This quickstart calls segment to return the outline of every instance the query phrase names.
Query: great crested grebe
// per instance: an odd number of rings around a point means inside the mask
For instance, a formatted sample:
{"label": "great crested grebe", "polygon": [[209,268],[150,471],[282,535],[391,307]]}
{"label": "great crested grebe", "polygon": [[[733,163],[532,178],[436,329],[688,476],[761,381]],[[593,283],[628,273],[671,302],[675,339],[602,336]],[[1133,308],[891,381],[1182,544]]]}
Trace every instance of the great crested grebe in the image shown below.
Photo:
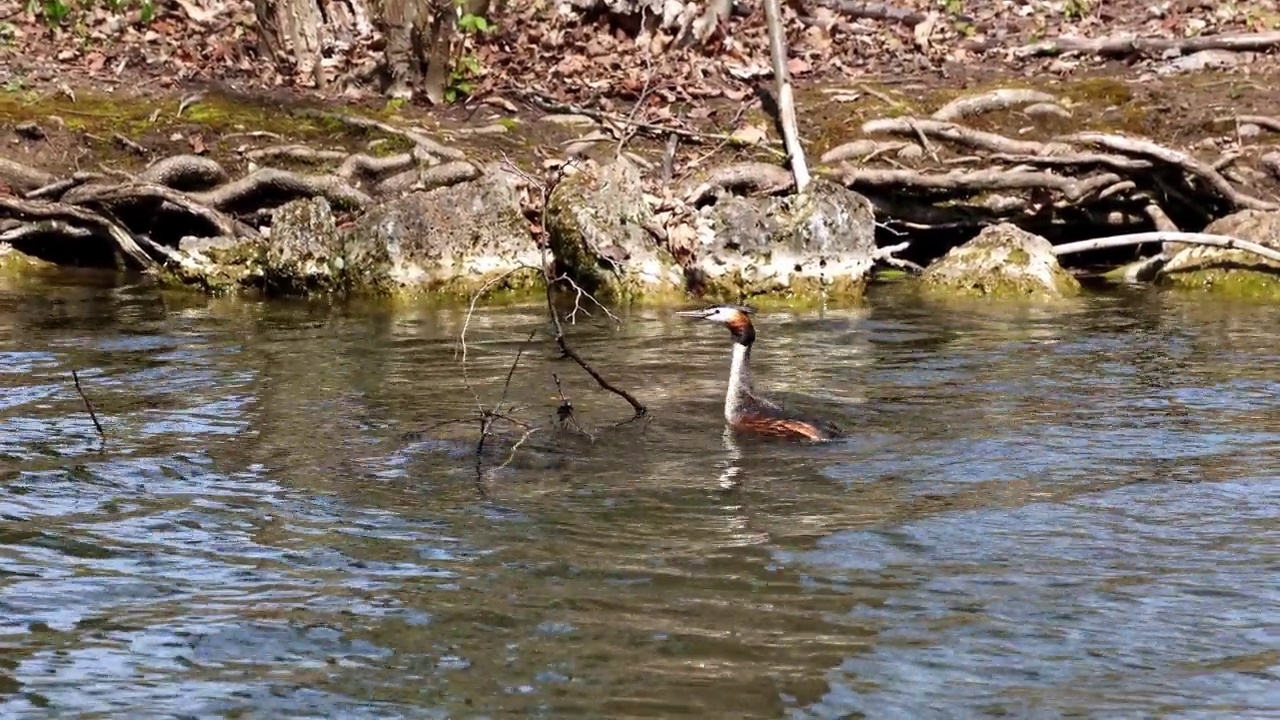
{"label": "great crested grebe", "polygon": [[676,312],[676,316],[701,319],[723,324],[729,329],[734,341],[732,363],[725,403],[725,420],[732,429],[774,436],[806,439],[816,441],[827,441],[842,435],[842,430],[828,422],[803,419],[789,413],[778,404],[756,395],[752,385],[750,362],[751,349],[755,339],[755,331],[750,316],[754,311],[746,307],[726,305],[719,305],[700,310]]}

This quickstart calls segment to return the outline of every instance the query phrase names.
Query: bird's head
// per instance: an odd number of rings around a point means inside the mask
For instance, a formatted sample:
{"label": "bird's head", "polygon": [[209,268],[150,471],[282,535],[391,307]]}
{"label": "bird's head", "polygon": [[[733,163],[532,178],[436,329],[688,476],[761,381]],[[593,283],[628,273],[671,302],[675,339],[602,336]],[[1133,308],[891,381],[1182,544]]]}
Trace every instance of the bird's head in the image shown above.
{"label": "bird's head", "polygon": [[680,311],[675,314],[679,317],[699,319],[724,325],[733,335],[735,342],[749,346],[754,342],[755,334],[750,316],[755,312],[752,308],[744,306],[724,305],[715,305],[700,310]]}

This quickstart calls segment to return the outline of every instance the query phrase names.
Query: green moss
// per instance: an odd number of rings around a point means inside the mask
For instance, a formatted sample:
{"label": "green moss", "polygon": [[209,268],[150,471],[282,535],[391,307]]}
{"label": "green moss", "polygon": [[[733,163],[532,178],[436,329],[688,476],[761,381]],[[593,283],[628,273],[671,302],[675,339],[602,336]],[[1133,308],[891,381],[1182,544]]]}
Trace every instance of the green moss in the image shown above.
{"label": "green moss", "polygon": [[1188,271],[1162,274],[1159,279],[1159,284],[1168,287],[1209,293],[1216,296],[1237,299],[1246,299],[1272,302],[1280,300],[1280,276],[1269,272],[1239,268],[1212,267]]}
{"label": "green moss", "polygon": [[26,275],[31,273],[56,268],[54,264],[28,255],[6,245],[0,243],[0,276],[12,277]]}

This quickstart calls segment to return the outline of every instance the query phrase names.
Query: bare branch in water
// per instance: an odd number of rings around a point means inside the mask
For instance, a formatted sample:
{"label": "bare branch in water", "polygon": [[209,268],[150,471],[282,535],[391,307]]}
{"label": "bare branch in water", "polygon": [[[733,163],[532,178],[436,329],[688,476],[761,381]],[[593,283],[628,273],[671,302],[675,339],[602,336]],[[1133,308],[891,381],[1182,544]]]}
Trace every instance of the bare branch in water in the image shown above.
{"label": "bare branch in water", "polygon": [[[525,351],[542,328],[534,327],[520,346],[507,371],[500,397],[491,407],[487,407],[472,385],[469,377],[467,334],[477,304],[491,289],[519,272],[530,270],[540,273],[543,282],[547,307],[555,334],[555,341],[563,356],[571,359],[596,381],[601,388],[621,397],[632,407],[633,415],[626,423],[649,416],[647,408],[629,392],[616,386],[604,377],[576,351],[565,336],[564,323],[554,304],[554,289],[557,284],[566,285],[575,291],[574,307],[566,319],[574,323],[579,312],[590,314],[584,306],[584,300],[589,301],[616,323],[622,322],[606,306],[567,275],[555,275],[548,253],[547,230],[547,206],[552,192],[565,175],[569,165],[561,166],[549,182],[534,178],[507,160],[506,165],[512,172],[540,190],[539,221],[536,231],[542,233],[537,242],[541,250],[542,268],[523,265],[489,280],[472,297],[459,335],[455,357],[460,354],[464,384],[475,400],[476,412],[466,417],[445,420],[430,426],[429,430],[453,424],[476,422],[480,430],[474,449],[475,485],[482,499],[489,496],[485,483],[486,479],[512,463],[518,450],[537,432],[543,429],[511,416],[520,408],[505,409],[514,375]],[[523,432],[510,448],[504,462],[485,473],[484,452],[499,422],[520,428]],[[565,396],[559,376],[552,373],[560,401],[556,414],[559,424],[571,423],[580,432],[593,440],[593,435],[581,426],[574,415],[573,406]]]}
{"label": "bare branch in water", "polygon": [[75,387],[86,408],[89,415],[100,437],[101,443],[100,450],[104,448],[107,440],[105,432],[99,421],[92,403],[84,392],[78,377],[77,371],[73,369],[72,374]]}
{"label": "bare branch in water", "polygon": [[1147,232],[1121,235],[1062,244],[1053,248],[1054,255],[1059,256],[1081,252],[1149,243],[1181,243],[1224,248],[1249,252],[1275,262],[1280,262],[1280,252],[1262,245],[1231,236],[1201,233],[1173,232]]}

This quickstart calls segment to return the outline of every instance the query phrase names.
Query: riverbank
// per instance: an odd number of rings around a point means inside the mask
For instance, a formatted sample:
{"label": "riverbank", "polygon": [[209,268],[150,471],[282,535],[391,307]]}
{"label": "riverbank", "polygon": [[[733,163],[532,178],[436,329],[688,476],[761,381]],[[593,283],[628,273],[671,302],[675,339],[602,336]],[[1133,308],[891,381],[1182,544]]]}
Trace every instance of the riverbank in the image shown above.
{"label": "riverbank", "polygon": [[[778,133],[754,87],[760,75],[734,71],[754,56],[746,49],[716,74],[686,67],[687,82],[671,84],[669,56],[637,73],[630,54],[588,100],[569,81],[550,92],[534,82],[513,88],[512,65],[496,55],[472,98],[442,107],[387,99],[330,83],[321,91],[265,74],[248,83],[217,62],[158,68],[104,55],[86,65],[66,51],[26,58],[0,95],[0,108],[11,121],[0,136],[9,165],[0,175],[10,192],[4,238],[24,253],[63,264],[121,263],[162,269],[167,280],[217,292],[275,284],[274,291],[411,290],[471,297],[479,289],[519,291],[530,283],[512,279],[553,259],[569,277],[600,276],[615,300],[677,298],[689,292],[732,302],[779,294],[782,300],[814,300],[796,278],[817,277],[824,297],[836,286],[856,297],[872,265],[898,264],[925,266],[988,227],[1007,223],[1058,243],[1106,235],[1162,230],[1198,231],[1239,210],[1274,211],[1280,171],[1274,139],[1277,68],[1267,55],[1213,51],[1217,68],[1171,71],[1175,57],[1152,58],[1138,46],[1125,64],[1099,65],[1099,53],[1049,60],[1028,50],[1006,65],[973,53],[949,29],[913,51],[922,70],[898,62],[894,76],[851,75],[840,46],[829,46],[822,72],[808,72],[815,33],[804,31],[793,52],[802,139],[817,177],[853,192],[838,202],[869,202],[877,221],[844,247],[813,250],[805,237],[782,261],[768,256],[791,228],[770,223],[781,214],[803,225],[804,209],[780,205],[791,189]],[[307,216],[303,245],[278,253],[277,211],[289,201],[323,197],[320,220]],[[583,172],[588,186],[554,226],[570,239],[552,239],[543,211],[555,185]],[[456,237],[399,251],[407,237],[387,229],[387,208],[425,234],[453,225]],[[1071,264],[1112,267],[1151,254],[1150,244],[1071,257]],[[602,223],[580,210],[591,204],[636,209]],[[172,33],[149,30],[152,44],[183,37],[183,24],[160,16]],[[530,77],[550,77],[566,68],[534,52],[547,63]],[[751,16],[734,20],[742,38],[754,37]],[[825,268],[833,261],[846,270],[842,286]],[[754,256],[741,249],[743,227],[756,247]],[[596,64],[586,63],[575,79],[595,78]],[[74,215],[104,211],[111,222]],[[955,72],[955,53],[968,60],[963,73]],[[236,68],[262,69],[244,55]],[[476,49],[505,48],[500,37]],[[318,221],[329,239],[315,245]],[[879,20],[885,32],[906,22]],[[33,201],[74,207],[34,208]],[[469,227],[486,226],[478,242]]]}

